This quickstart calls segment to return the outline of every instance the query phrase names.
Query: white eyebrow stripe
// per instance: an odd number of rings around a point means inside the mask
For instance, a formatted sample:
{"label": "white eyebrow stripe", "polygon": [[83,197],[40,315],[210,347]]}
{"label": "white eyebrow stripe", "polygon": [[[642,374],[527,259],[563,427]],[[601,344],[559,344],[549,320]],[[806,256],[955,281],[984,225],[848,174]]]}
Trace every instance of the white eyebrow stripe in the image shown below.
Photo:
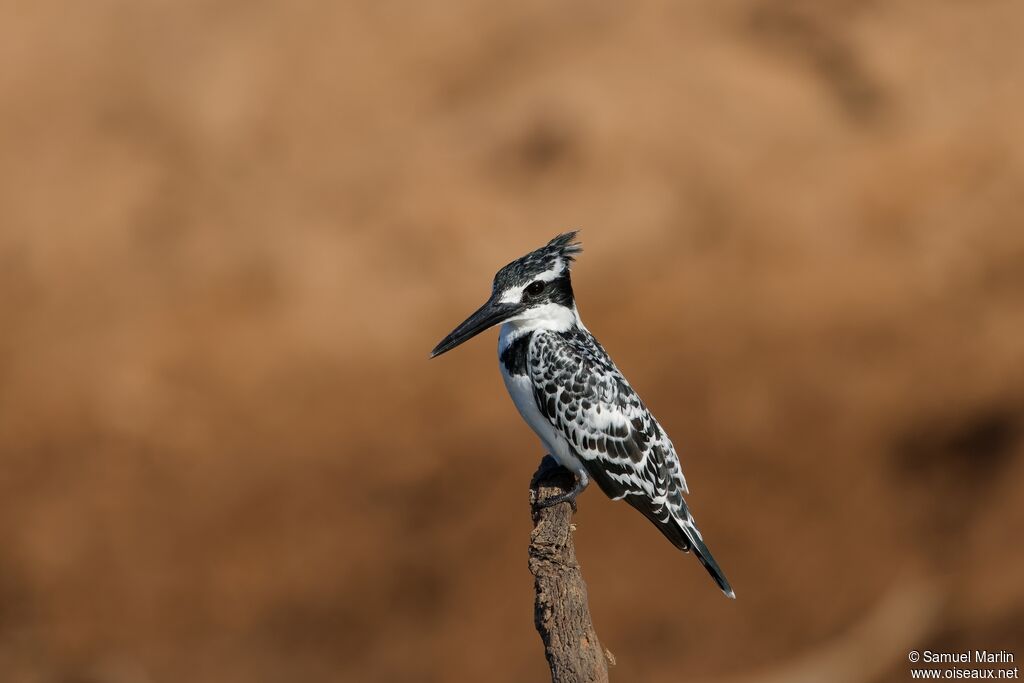
{"label": "white eyebrow stripe", "polygon": [[557,257],[555,262],[552,268],[538,275],[533,281],[541,280],[546,282],[554,280],[564,272],[564,264],[561,258]]}
{"label": "white eyebrow stripe", "polygon": [[527,286],[533,282],[538,281],[550,282],[559,277],[564,273],[565,267],[564,261],[561,257],[557,257],[552,268],[539,274],[530,282],[523,285],[510,288],[504,293],[500,299],[501,303],[517,303],[521,302],[523,292]]}

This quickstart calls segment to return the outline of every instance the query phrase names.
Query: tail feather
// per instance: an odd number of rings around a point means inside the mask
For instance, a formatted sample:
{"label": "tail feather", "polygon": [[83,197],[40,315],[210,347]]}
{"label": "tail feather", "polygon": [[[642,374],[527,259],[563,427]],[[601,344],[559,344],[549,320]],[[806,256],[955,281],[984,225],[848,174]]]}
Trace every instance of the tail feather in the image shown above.
{"label": "tail feather", "polygon": [[707,547],[703,542],[699,532],[690,519],[678,522],[694,554],[705,568],[724,594],[731,599],[735,599],[735,593],[720,567]]}
{"label": "tail feather", "polygon": [[[649,496],[628,493],[623,499],[639,511],[652,522],[675,547],[687,552],[691,550],[702,564],[725,595],[735,600],[735,594],[726,577],[703,541],[697,528],[684,503],[680,500],[680,509],[666,517],[664,508],[652,508]],[[595,477],[601,484],[602,478]]]}

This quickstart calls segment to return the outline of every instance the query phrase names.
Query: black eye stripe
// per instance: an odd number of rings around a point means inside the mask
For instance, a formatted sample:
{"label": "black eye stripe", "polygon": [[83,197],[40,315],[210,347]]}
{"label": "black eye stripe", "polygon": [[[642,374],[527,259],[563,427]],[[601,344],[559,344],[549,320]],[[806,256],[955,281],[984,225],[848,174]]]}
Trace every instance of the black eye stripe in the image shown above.
{"label": "black eye stripe", "polygon": [[541,281],[535,281],[530,284],[526,289],[526,294],[532,296],[536,296],[543,292],[545,288],[545,282]]}

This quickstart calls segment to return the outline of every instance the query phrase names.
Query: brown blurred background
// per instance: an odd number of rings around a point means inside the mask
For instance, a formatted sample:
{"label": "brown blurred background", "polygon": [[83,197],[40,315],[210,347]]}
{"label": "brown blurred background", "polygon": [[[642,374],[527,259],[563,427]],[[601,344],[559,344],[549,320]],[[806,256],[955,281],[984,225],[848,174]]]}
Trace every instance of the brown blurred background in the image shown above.
{"label": "brown blurred background", "polygon": [[583,316],[676,440],[691,487],[690,505],[740,599],[724,600],[693,558],[678,554],[639,514],[592,491],[581,500],[577,538],[597,629],[622,681],[908,681],[907,649],[1007,648],[1024,657],[1024,123],[1024,5],[1008,0],[909,2],[796,1],[435,3],[369,2],[3,2],[0,13],[0,681],[99,683],[282,681],[544,681],[548,673],[532,622],[532,583],[526,568],[527,485],[542,452],[503,392],[491,333],[430,363],[429,348],[486,297],[494,270],[567,228],[584,228],[574,281]]}

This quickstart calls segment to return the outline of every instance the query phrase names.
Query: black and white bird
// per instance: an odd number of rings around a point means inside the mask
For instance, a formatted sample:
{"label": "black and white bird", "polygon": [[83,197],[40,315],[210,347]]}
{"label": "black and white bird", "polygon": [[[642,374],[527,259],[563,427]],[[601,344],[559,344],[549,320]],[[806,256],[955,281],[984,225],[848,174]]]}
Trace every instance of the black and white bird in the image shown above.
{"label": "black and white bird", "polygon": [[623,499],[642,513],[680,550],[693,552],[726,596],[735,598],[734,592],[703,540],[683,496],[688,490],[675,449],[668,436],[594,336],[583,325],[576,306],[570,279],[570,265],[581,250],[575,231],[560,234],[544,246],[504,266],[495,274],[490,299],[439,343],[432,351],[431,358],[445,353],[496,324],[501,324],[498,348],[500,370],[515,406],[552,456],[577,477],[573,491],[547,501],[549,505],[575,499],[594,479],[605,494],[614,500]]}

